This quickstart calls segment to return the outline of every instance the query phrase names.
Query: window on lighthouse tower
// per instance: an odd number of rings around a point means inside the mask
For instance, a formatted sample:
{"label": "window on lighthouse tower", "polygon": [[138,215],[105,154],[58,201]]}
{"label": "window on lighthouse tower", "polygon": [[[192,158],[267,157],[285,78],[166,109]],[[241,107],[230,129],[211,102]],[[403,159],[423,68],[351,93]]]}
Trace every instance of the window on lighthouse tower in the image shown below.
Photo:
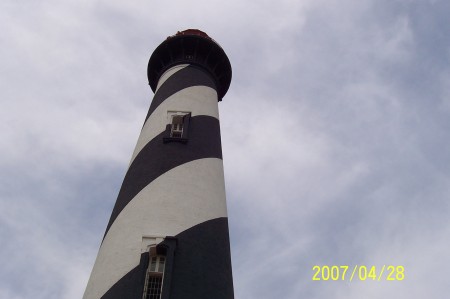
{"label": "window on lighthouse tower", "polygon": [[150,249],[149,255],[149,265],[146,274],[145,283],[144,288],[143,299],[160,299],[161,297],[166,259],[165,255],[160,255],[156,254],[156,248],[154,247]]}
{"label": "window on lighthouse tower", "polygon": [[172,117],[172,123],[170,137],[175,138],[182,138],[183,132],[183,120],[184,116],[176,115]]}
{"label": "window on lighthouse tower", "polygon": [[164,143],[171,142],[179,142],[186,143],[188,140],[188,134],[189,124],[191,116],[191,112],[184,112],[168,111],[168,123],[166,127],[166,131],[163,139]]}

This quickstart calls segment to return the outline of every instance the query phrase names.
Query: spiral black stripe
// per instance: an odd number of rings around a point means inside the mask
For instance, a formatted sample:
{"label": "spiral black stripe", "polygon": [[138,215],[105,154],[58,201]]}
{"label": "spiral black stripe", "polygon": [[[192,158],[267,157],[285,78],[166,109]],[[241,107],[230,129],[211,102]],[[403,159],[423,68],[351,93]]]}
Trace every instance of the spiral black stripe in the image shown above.
{"label": "spiral black stripe", "polygon": [[189,141],[185,144],[177,142],[167,143],[163,143],[164,132],[152,139],[138,154],[129,168],[123,182],[114,208],[105,233],[105,237],[112,224],[119,214],[132,199],[144,188],[155,179],[171,169],[188,162],[199,159],[206,158],[217,158],[222,159],[220,132],[220,127],[218,119],[208,116],[201,116],[191,117],[189,130],[193,133],[189,135]]}
{"label": "spiral black stripe", "polygon": [[[171,288],[163,289],[162,299],[234,299],[229,241],[228,222],[227,217],[222,217],[203,222],[188,229],[175,236],[177,244],[173,262],[172,272],[165,272],[163,285],[166,285],[166,281],[170,281]],[[141,263],[118,281],[103,295],[100,299],[141,299],[146,270],[148,266],[147,254],[141,254]]]}
{"label": "spiral black stripe", "polygon": [[178,71],[167,79],[161,86],[157,91],[153,99],[147,115],[145,119],[144,124],[156,108],[165,100],[172,95],[181,90],[193,86],[205,86],[210,87],[216,90],[215,84],[212,78],[203,70],[195,66],[190,65]]}

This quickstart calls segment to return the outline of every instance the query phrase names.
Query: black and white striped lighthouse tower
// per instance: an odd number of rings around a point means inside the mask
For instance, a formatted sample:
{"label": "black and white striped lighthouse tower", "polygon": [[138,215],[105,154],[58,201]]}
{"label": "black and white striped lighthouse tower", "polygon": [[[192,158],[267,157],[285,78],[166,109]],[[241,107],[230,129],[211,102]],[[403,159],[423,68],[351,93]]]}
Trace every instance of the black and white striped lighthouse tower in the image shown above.
{"label": "black and white striped lighthouse tower", "polygon": [[91,299],[230,299],[234,297],[233,290],[227,212],[225,194],[218,107],[218,103],[226,93],[231,81],[231,65],[224,51],[218,44],[202,31],[190,29],[167,38],[152,54],[148,67],[149,84],[155,93],[109,222],[83,298]]}

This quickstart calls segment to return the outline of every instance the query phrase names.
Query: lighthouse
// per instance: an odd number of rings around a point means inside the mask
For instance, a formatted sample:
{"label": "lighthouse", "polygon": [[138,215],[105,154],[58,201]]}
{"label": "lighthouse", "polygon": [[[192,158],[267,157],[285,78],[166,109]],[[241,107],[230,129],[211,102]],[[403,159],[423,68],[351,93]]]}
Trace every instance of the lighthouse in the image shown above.
{"label": "lighthouse", "polygon": [[149,83],[154,95],[108,224],[84,294],[83,299],[234,299],[233,289],[229,237],[218,107],[218,102],[222,100],[230,85],[232,73],[229,59],[220,45],[201,30],[189,29],[169,37],[157,47],[150,58],[147,72]]}

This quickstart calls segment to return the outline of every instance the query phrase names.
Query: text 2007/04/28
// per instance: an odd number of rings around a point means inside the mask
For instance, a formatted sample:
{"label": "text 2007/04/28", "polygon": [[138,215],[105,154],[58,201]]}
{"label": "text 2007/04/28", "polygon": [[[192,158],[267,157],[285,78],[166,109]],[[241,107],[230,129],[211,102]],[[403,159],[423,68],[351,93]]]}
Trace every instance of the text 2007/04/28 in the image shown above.
{"label": "text 2007/04/28", "polygon": [[338,265],[328,266],[327,265],[321,266],[316,265],[312,267],[313,275],[311,280],[320,281],[327,281],[331,280],[335,281],[339,280],[343,281],[347,280],[350,281],[357,280],[364,281],[368,280],[379,281],[383,280],[392,281],[401,281],[405,279],[405,270],[403,266],[383,265],[381,269],[374,266],[369,267],[362,265],[356,265],[349,271],[349,265],[344,265],[336,266]]}

